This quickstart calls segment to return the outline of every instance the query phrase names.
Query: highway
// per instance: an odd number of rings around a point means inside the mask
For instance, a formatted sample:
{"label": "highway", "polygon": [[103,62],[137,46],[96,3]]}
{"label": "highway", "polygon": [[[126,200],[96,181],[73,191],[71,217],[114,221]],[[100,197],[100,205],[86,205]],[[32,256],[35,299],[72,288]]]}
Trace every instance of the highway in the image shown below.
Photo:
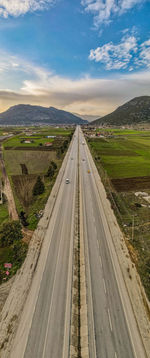
{"label": "highway", "polygon": [[81,185],[83,228],[85,247],[86,275],[87,289],[88,321],[89,343],[89,354],[90,358],[135,358],[135,354],[131,342],[129,331],[127,325],[123,308],[119,293],[116,279],[108,246],[101,213],[101,205],[99,195],[92,171],[87,153],[87,150],[84,138],[80,130],[80,169]]}
{"label": "highway", "polygon": [[[67,358],[69,353],[69,347],[71,304],[72,267],[73,247],[73,243],[75,207],[76,175],[77,167],[77,152],[78,146],[76,137],[73,142],[62,183],[56,201],[51,220],[48,227],[47,234],[49,238],[49,245],[47,257],[38,295],[38,297],[32,298],[36,300],[34,312],[30,329],[29,330],[25,348],[15,348],[11,356],[15,358],[46,358],[50,357],[57,358]],[[66,178],[70,178],[70,183],[66,184]],[[32,288],[30,294],[32,296]],[[24,310],[28,310],[27,306]]]}
{"label": "highway", "polygon": [[[44,256],[43,263],[44,268],[41,275],[40,263],[38,263],[33,281],[24,309],[18,330],[19,334],[16,339],[11,358],[70,358],[70,346],[71,302],[72,284],[73,262],[74,225],[75,211],[75,201],[77,184],[78,154],[79,154],[80,193],[81,203],[80,201],[81,218],[80,225],[83,225],[83,234],[85,250],[85,261],[87,309],[88,319],[89,358],[145,358],[144,354],[136,354],[135,346],[132,342],[133,338],[130,331],[122,301],[114,268],[112,257],[108,243],[108,239],[105,228],[103,208],[100,199],[99,194],[89,158],[88,150],[81,129],[77,127],[73,140],[64,175],[60,187],[44,241],[47,249],[42,248],[40,257]],[[70,183],[66,185],[66,178],[69,178]]]}

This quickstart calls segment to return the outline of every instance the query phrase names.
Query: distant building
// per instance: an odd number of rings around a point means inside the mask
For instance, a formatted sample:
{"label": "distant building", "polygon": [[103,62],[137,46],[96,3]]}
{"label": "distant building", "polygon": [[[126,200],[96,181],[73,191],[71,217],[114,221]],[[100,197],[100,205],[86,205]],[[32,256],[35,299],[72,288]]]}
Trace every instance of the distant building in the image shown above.
{"label": "distant building", "polygon": [[52,146],[52,143],[51,142],[48,142],[43,145],[47,147]]}
{"label": "distant building", "polygon": [[25,140],[24,143],[26,144],[30,144],[32,142],[29,140]]}
{"label": "distant building", "polygon": [[55,138],[57,136],[53,136],[50,135],[46,136],[46,138]]}

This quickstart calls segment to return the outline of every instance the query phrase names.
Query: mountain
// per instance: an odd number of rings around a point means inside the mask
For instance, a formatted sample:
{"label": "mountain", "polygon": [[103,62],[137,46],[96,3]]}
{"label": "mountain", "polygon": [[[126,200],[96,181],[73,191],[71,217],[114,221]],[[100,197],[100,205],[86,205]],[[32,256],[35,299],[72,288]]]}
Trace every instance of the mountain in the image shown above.
{"label": "mountain", "polygon": [[133,99],[123,105],[119,107],[113,112],[107,115],[92,122],[92,125],[113,125],[117,126],[128,125],[135,125],[141,123],[149,123],[150,125],[150,96],[141,96]]}
{"label": "mountain", "polygon": [[91,122],[99,118],[101,118],[97,115],[89,115],[87,114],[81,115],[77,113],[74,113],[74,114],[83,119],[89,121],[87,122]]}
{"label": "mountain", "polygon": [[0,125],[39,125],[48,124],[46,125],[61,124],[84,124],[88,123],[88,122],[73,114],[72,113],[57,109],[53,107],[45,108],[47,107],[18,104],[20,105],[18,105],[11,107],[6,111],[2,113],[0,113]]}

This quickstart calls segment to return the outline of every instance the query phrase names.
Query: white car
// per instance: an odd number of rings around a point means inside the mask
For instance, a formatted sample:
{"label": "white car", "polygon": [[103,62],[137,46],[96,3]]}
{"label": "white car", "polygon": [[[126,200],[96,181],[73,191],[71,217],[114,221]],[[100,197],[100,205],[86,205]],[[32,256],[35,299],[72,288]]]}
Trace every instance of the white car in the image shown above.
{"label": "white car", "polygon": [[70,182],[70,181],[67,177],[66,179],[66,184],[69,184]]}

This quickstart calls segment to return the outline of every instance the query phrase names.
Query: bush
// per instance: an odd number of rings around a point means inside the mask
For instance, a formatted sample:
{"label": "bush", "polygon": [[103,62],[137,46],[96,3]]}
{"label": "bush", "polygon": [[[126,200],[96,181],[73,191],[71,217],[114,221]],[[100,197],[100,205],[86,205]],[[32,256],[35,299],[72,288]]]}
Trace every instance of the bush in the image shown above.
{"label": "bush", "polygon": [[14,221],[7,223],[3,224],[3,225],[0,231],[0,246],[2,247],[6,247],[11,245],[15,242],[13,241],[18,241],[22,239],[23,235],[22,237],[21,225],[19,221]]}
{"label": "bush", "polygon": [[21,223],[24,227],[29,225],[27,221],[26,215],[24,211],[21,211],[19,216],[21,221]]}

